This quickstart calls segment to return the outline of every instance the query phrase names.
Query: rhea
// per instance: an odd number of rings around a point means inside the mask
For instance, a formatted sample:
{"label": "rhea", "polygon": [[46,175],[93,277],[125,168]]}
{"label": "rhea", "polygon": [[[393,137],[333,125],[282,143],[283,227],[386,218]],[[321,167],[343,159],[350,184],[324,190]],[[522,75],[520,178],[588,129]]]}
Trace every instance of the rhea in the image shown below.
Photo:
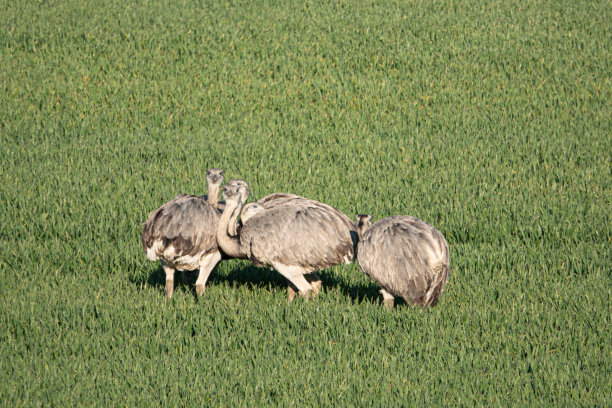
{"label": "rhea", "polygon": [[205,291],[205,286],[210,273],[222,258],[216,239],[216,232],[220,217],[218,205],[220,187],[223,181],[223,169],[208,169],[206,177],[208,192],[207,196],[179,195],[152,212],[144,224],[141,238],[144,250],[151,261],[159,260],[165,272],[166,278],[165,291],[168,298],[172,297],[174,286],[174,271],[184,271],[199,270],[196,282],[196,291],[198,295],[203,295]]}
{"label": "rhea", "polygon": [[[351,262],[354,258],[354,247],[356,240],[356,233],[350,220],[338,210],[328,205],[316,201],[293,195],[283,195],[284,199],[266,208],[266,199],[248,205],[242,213],[243,223],[236,236],[232,236],[227,229],[236,222],[244,201],[245,185],[225,186],[223,196],[226,202],[226,208],[220,219],[217,232],[217,241],[219,246],[228,256],[250,260],[255,266],[268,266],[273,268],[286,278],[302,297],[309,298],[314,289],[305,276],[321,269],[337,265],[343,262]],[[290,291],[289,300],[293,298]]]}
{"label": "rhea", "polygon": [[[308,203],[319,206],[329,213],[334,215],[337,221],[348,226],[351,222],[347,216],[339,210],[331,206],[298,195],[287,193],[273,193],[264,197],[255,203],[246,204],[241,214],[241,221],[244,222],[244,215],[248,217],[255,211],[261,211],[261,209],[270,209],[278,207],[287,206],[294,204],[303,205]],[[311,285],[313,295],[318,294],[322,287],[322,281],[315,271],[304,275],[306,279]],[[343,261],[350,264],[354,259],[358,237],[356,231],[354,231],[350,225],[350,233],[353,244],[353,253],[350,258]],[[290,301],[296,297],[296,292],[293,285],[290,283],[287,288]]]}
{"label": "rhea", "polygon": [[380,284],[384,306],[390,309],[394,306],[394,297],[401,297],[409,304],[416,304],[424,306],[434,306],[438,301],[449,276],[449,249],[446,241],[441,233],[431,225],[417,218],[410,216],[392,216],[371,224],[371,216],[357,214],[355,226],[360,235],[357,253],[357,259],[360,267],[364,273]]}
{"label": "rhea", "polygon": [[[352,230],[352,226],[350,221],[346,215],[339,210],[333,207],[298,195],[287,193],[272,193],[256,202],[252,202],[245,205],[240,212],[240,220],[237,222],[229,222],[228,231],[231,236],[236,236],[244,223],[255,214],[273,208],[292,205],[293,203],[304,204],[308,203],[319,206],[329,212],[334,213],[337,219],[342,222],[351,229],[350,234],[354,250],[351,259],[343,260],[348,263],[353,261],[357,243],[357,232]],[[313,295],[317,295],[320,291],[322,287],[322,282],[319,276],[314,271],[303,275],[311,286]],[[231,179],[229,183],[230,184],[244,187],[239,190],[241,194],[241,200],[244,205],[250,192],[248,185],[244,181]],[[295,286],[290,282],[287,288],[288,290],[289,301],[293,300],[297,294]],[[238,212],[234,212],[234,216],[238,214]]]}

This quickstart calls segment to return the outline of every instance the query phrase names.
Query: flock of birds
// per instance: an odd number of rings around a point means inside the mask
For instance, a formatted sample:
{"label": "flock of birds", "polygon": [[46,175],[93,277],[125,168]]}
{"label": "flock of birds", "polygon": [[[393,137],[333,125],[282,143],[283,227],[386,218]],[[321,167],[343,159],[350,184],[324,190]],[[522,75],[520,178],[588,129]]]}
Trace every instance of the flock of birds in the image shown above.
{"label": "flock of birds", "polygon": [[[409,216],[391,216],[372,224],[371,216],[358,214],[354,223],[343,213],[329,205],[293,194],[273,193],[257,201],[246,204],[250,192],[248,184],[242,180],[231,180],[223,189],[223,170],[209,169],[206,177],[208,188],[208,196],[180,195],[153,211],[144,224],[141,242],[149,260],[161,262],[166,275],[165,295],[170,299],[173,293],[175,271],[183,271],[183,281],[188,279],[188,271],[199,270],[196,285],[196,293],[203,296],[210,273],[222,259],[237,258],[250,260],[254,265],[272,267],[288,280],[289,302],[299,295],[307,299],[318,294],[322,287],[322,282],[316,271],[343,263],[351,263],[356,259],[363,272],[380,284],[384,306],[393,308],[395,297],[402,297],[406,303],[432,307],[436,304],[448,279],[449,269],[449,248],[442,234],[432,226],[417,218]],[[222,188],[224,201],[219,203],[219,193]]]}

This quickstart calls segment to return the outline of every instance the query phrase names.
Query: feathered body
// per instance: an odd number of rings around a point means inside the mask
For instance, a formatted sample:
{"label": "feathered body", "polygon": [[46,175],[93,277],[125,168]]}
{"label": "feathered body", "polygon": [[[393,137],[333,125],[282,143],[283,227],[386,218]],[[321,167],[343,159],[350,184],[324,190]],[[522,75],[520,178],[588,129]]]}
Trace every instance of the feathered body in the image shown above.
{"label": "feathered body", "polygon": [[[242,186],[227,186],[224,195],[227,205],[226,212],[221,216],[217,237],[220,248],[232,256],[251,260],[255,265],[272,267],[284,276],[298,289],[300,294],[307,297],[313,288],[304,275],[345,262],[353,262],[357,235],[351,222],[342,212],[328,205],[292,194],[276,193],[263,198],[256,203],[247,205],[243,214],[243,224],[237,237],[231,236],[231,225],[235,223],[241,208],[237,198],[244,194]],[[228,212],[231,207],[235,213],[232,217]]]}
{"label": "feathered body", "polygon": [[[218,251],[215,232],[220,218],[219,212],[202,197],[193,195],[180,195],[166,203],[151,213],[144,225],[142,235],[142,243],[148,259],[152,261],[160,260],[178,271],[199,269],[200,258],[210,253]],[[201,226],[211,226],[205,229]]]}
{"label": "feathered body", "polygon": [[[446,241],[440,232],[429,224],[417,218],[410,216],[393,216],[381,220],[370,226],[362,232],[358,246],[357,259],[361,270],[382,286],[384,299],[389,301],[389,294],[403,298],[407,303],[428,306],[436,304],[448,279],[449,271],[449,249]],[[388,292],[386,297],[384,291]]]}
{"label": "feathered body", "polygon": [[351,233],[353,226],[349,218],[331,206],[299,196],[281,198],[273,201],[269,196],[257,202],[266,210],[254,214],[242,228],[240,235],[240,242],[247,256],[254,264],[271,266],[275,263],[302,267],[307,273],[336,265],[344,262],[349,263],[354,260],[354,245]]}
{"label": "feathered body", "polygon": [[169,299],[172,295],[174,286],[174,274],[176,270],[182,271],[199,270],[196,286],[196,290],[199,295],[204,294],[206,281],[215,265],[221,260],[221,254],[216,241],[216,232],[220,217],[218,206],[218,199],[219,189],[223,179],[223,171],[219,169],[209,169],[206,177],[208,185],[208,196],[179,195],[152,212],[143,226],[141,241],[148,258],[153,261],[159,260],[166,274],[166,293]]}

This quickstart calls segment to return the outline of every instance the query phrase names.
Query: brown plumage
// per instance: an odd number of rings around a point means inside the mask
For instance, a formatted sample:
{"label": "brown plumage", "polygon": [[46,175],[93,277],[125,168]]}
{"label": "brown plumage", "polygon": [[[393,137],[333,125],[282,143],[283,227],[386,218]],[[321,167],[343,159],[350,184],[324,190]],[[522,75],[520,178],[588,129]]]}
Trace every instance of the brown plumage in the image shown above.
{"label": "brown plumage", "polygon": [[[241,209],[240,198],[243,193],[241,186],[227,186],[224,193],[227,207],[220,220],[217,237],[220,248],[230,256],[248,259],[258,266],[271,266],[288,279],[303,296],[308,296],[313,287],[303,275],[344,262],[351,262],[354,258],[354,247],[356,240],[356,233],[350,220],[338,210],[328,205],[298,196],[279,193],[271,195],[257,202],[258,208],[246,219],[237,237],[232,237],[228,232],[228,227],[236,221],[236,213]],[[229,209],[235,209],[233,218],[229,213]]]}
{"label": "brown plumage", "polygon": [[166,274],[166,293],[169,299],[172,295],[174,286],[174,274],[175,270],[184,271],[200,269],[196,283],[196,292],[200,295],[204,294],[206,282],[211,271],[222,258],[216,240],[216,231],[219,220],[218,203],[219,188],[223,180],[223,171],[219,169],[211,169],[207,171],[208,196],[204,197],[192,195],[180,195],[152,212],[144,224],[141,238],[144,250],[151,261],[160,260]]}
{"label": "brown plumage", "polygon": [[436,304],[448,279],[449,269],[449,250],[446,241],[440,232],[432,226],[417,218],[410,216],[394,216],[383,219],[371,225],[369,215],[357,215],[355,227],[360,233],[357,256],[361,270],[381,285],[384,302],[387,307],[393,307],[393,296],[402,297],[407,303],[425,306],[432,306]]}

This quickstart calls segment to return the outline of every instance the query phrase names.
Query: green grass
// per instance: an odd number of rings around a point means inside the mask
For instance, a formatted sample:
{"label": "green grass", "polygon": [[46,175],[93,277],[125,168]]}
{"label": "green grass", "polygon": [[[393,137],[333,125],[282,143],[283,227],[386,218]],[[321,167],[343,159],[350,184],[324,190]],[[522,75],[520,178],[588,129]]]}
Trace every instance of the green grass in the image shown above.
{"label": "green grass", "polygon": [[[322,406],[479,405],[608,406],[612,404],[612,309],[610,257],[612,117],[610,3],[606,1],[340,1],[336,2],[52,1],[0,2],[0,401],[4,406],[192,406],[295,405]],[[274,191],[293,192],[334,205],[350,216],[366,211],[377,219],[394,214],[412,214],[438,227],[451,248],[451,276],[439,305],[427,311],[402,305],[387,313],[381,306],[377,289],[353,264],[322,271],[325,292],[315,301],[286,303],[285,285],[279,274],[238,261],[222,262],[213,274],[204,297],[197,298],[193,286],[179,285],[171,301],[165,301],[161,267],[146,260],[139,241],[141,226],[149,212],[180,193],[205,193],[205,174],[208,167],[223,167],[227,178],[245,178],[257,199]]]}

